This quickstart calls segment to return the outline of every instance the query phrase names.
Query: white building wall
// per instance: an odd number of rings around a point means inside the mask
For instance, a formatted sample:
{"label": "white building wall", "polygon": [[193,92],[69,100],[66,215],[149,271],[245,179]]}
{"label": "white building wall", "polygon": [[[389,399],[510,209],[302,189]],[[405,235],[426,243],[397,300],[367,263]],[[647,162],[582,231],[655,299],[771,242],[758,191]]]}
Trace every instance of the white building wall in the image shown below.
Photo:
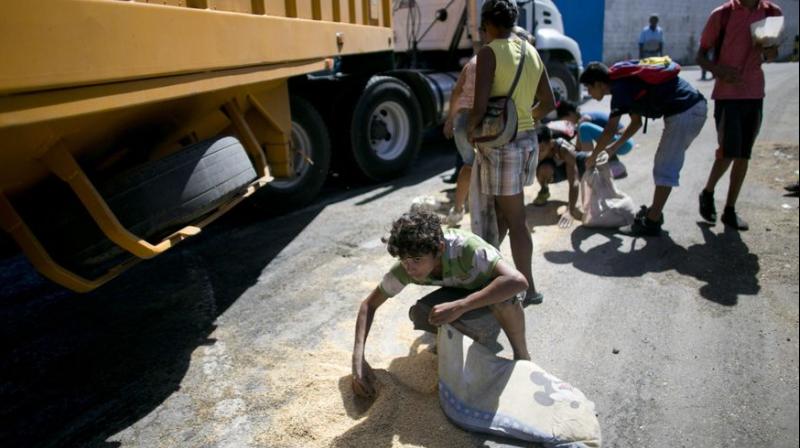
{"label": "white building wall", "polygon": [[[665,52],[680,62],[694,64],[693,60],[699,43],[700,35],[711,11],[723,3],[723,0],[606,0],[604,48],[604,61],[608,63],[629,58],[638,58],[638,40],[641,30],[647,25],[650,14],[655,13],[660,16],[660,26],[664,29],[665,39]],[[783,43],[780,49],[781,58],[792,55],[795,37],[798,33],[798,7],[800,0],[774,0],[782,8],[786,19],[786,26]]]}

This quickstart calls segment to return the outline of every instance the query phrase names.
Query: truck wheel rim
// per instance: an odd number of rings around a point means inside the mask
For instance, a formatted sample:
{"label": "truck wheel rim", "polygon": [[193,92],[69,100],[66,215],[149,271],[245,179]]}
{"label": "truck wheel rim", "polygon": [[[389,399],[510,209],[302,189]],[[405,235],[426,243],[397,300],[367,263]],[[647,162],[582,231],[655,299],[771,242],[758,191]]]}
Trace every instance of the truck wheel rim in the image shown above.
{"label": "truck wheel rim", "polygon": [[564,100],[569,99],[569,92],[565,82],[561,79],[556,77],[551,77],[550,82],[551,88],[557,96],[557,100]]}
{"label": "truck wheel rim", "polygon": [[293,166],[295,177],[289,180],[277,181],[273,181],[270,185],[277,188],[288,189],[293,187],[300,183],[307,174],[311,168],[311,164],[308,163],[308,159],[312,153],[312,149],[311,138],[305,129],[297,123],[292,122],[291,134],[292,154]]}
{"label": "truck wheel rim", "polygon": [[369,143],[373,152],[382,160],[394,160],[403,154],[410,140],[410,119],[404,107],[398,103],[391,100],[380,104],[375,108],[371,116],[369,126]]}

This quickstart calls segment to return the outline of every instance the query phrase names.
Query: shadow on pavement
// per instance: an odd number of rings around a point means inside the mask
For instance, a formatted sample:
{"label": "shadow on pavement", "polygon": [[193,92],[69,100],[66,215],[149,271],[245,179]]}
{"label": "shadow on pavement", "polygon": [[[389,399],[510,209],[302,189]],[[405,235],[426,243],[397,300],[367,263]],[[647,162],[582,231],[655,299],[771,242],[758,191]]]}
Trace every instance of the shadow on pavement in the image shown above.
{"label": "shadow on pavement", "polygon": [[[598,276],[632,278],[651,273],[674,271],[682,275],[692,277],[706,284],[699,289],[700,295],[706,299],[727,306],[736,306],[739,295],[756,295],[761,289],[758,278],[760,267],[758,255],[753,254],[737,232],[726,227],[723,233],[714,233],[708,224],[698,223],[705,242],[685,248],[678,245],[666,232],[659,238],[643,240],[624,237],[613,232],[579,227],[571,235],[573,251],[549,252],[543,254],[548,261],[559,264],[571,263],[581,271]],[[601,235],[609,241],[586,250],[582,248],[583,242],[596,235]]]}
{"label": "shadow on pavement", "polygon": [[537,206],[532,204],[532,203],[525,206],[526,216],[527,222],[530,228],[529,231],[534,231],[536,227],[552,226],[558,224],[560,219],[559,210],[562,206],[566,207],[569,203],[559,200],[550,200],[543,206]]}
{"label": "shadow on pavement", "polygon": [[[40,277],[20,254],[0,260],[0,401],[4,402],[0,416],[3,425],[0,446],[119,446],[106,440],[152,413],[174,392],[178,390],[187,373],[192,353],[199,347],[215,343],[209,336],[216,329],[214,321],[256,283],[273,261],[328,205],[388,187],[390,192],[427,180],[451,166],[450,147],[423,154],[406,177],[380,185],[358,185],[354,188],[328,187],[315,204],[282,216],[265,219],[264,210],[241,206],[216,222],[195,239],[155,259],[140,264],[117,279],[91,293],[78,296]],[[306,306],[299,300],[288,308]]]}

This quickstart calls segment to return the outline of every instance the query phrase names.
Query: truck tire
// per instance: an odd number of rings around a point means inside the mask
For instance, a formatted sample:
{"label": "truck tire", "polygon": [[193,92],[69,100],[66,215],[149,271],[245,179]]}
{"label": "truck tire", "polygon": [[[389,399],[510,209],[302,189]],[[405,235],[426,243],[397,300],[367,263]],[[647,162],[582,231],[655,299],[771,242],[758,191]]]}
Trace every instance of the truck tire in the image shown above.
{"label": "truck tire", "polygon": [[[308,204],[315,198],[321,189],[328,175],[331,159],[331,140],[324,120],[311,103],[301,98],[293,97],[291,101],[292,129],[292,145],[299,150],[293,155],[294,161],[295,178],[271,182],[259,191],[256,200],[265,205],[283,207],[296,207]],[[313,163],[309,163],[309,158]]]}
{"label": "truck tire", "polygon": [[376,76],[370,80],[356,105],[351,124],[351,148],[356,162],[361,171],[369,178],[376,181],[382,181],[397,177],[407,169],[415,158],[421,145],[422,129],[422,116],[419,104],[410,87],[398,79],[392,77]]}
{"label": "truck tire", "polygon": [[[233,137],[221,137],[198,142],[162,159],[150,162],[123,173],[98,186],[98,190],[123,226],[136,235],[154,242],[209,213],[228,201],[257,177],[256,173],[241,143]],[[129,258],[129,254],[106,238],[74,194],[56,181],[57,190],[47,193],[51,207],[31,207],[24,216],[36,235],[58,262],[82,275],[95,276],[106,270],[114,259]],[[58,194],[58,198],[53,198],[52,193]]]}
{"label": "truck tire", "polygon": [[546,68],[550,79],[550,83],[557,100],[562,99],[567,99],[576,102],[580,100],[580,91],[578,81],[570,71],[565,63],[555,60],[547,63]]}

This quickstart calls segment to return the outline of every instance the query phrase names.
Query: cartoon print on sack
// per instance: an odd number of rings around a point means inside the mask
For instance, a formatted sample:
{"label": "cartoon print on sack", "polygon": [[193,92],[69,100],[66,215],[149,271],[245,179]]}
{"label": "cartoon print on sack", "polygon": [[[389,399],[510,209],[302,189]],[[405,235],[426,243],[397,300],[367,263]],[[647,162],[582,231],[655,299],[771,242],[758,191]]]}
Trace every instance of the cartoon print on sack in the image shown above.
{"label": "cartoon print on sack", "polygon": [[543,372],[533,372],[530,377],[531,381],[536,385],[544,386],[545,390],[534,393],[534,400],[539,404],[543,406],[553,406],[556,401],[566,401],[570,402],[570,407],[577,410],[580,406],[580,402],[573,392],[573,388],[569,384],[562,382],[556,382],[553,377]]}

